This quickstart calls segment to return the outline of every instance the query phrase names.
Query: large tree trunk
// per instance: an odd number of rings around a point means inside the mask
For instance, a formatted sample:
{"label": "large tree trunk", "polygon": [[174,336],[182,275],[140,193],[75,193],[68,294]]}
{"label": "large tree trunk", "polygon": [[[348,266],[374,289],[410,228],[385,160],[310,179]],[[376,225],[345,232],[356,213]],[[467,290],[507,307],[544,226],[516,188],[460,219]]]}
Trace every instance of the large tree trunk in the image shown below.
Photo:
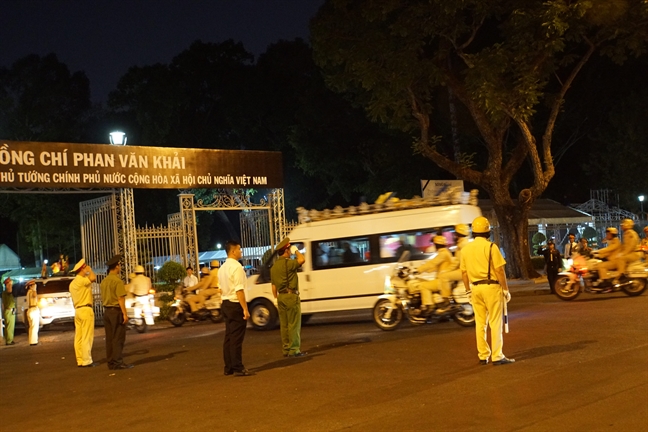
{"label": "large tree trunk", "polygon": [[500,231],[500,238],[493,239],[507,252],[506,259],[507,262],[506,269],[508,277],[526,279],[538,277],[539,275],[532,266],[528,238],[528,218],[530,205],[505,203],[503,204],[499,203],[494,198],[494,209],[499,223]]}

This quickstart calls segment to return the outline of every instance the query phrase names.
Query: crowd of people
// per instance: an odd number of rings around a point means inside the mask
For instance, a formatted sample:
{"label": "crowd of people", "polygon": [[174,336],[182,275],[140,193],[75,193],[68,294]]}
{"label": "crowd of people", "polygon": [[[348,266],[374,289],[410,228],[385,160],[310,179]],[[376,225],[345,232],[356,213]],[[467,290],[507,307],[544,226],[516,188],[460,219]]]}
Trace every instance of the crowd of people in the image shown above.
{"label": "crowd of people", "polygon": [[[449,304],[452,281],[462,280],[475,314],[478,363],[502,365],[516,362],[504,356],[502,328],[503,311],[511,297],[508,288],[505,271],[506,262],[499,249],[490,241],[491,229],[489,221],[481,216],[472,222],[473,241],[469,242],[470,228],[462,224],[456,226],[454,235],[456,248],[454,256],[447,248],[446,237],[434,236],[432,241],[437,252],[436,257],[420,266],[418,272],[437,272],[437,278],[420,286],[423,309],[432,307],[432,293],[440,292],[444,302]],[[193,269],[189,266],[183,285],[194,293],[191,303],[193,313],[199,310],[210,290],[219,290],[222,297],[222,311],[226,322],[223,343],[224,375],[250,376],[255,374],[243,365],[242,350],[249,314],[245,294],[247,274],[240,262],[242,250],[239,242],[231,240],[225,244],[227,259],[221,267],[218,262],[211,262],[211,269],[204,267],[200,281],[193,274]],[[128,318],[125,302],[128,291],[137,296],[147,296],[152,284],[141,266],[137,266],[128,286],[120,278],[122,256],[116,255],[106,262],[107,274],[100,285],[101,299],[104,310],[105,343],[107,367],[112,370],[129,369],[134,365],[123,362],[123,354]],[[286,237],[273,251],[274,258],[270,273],[272,292],[277,301],[280,325],[281,347],[284,357],[300,357],[307,354],[301,350],[301,310],[297,272],[305,261],[304,255]],[[74,345],[77,367],[84,368],[97,366],[92,357],[95,317],[91,285],[98,279],[95,273],[82,259],[70,270],[74,277],[69,287],[75,311],[75,330]],[[622,222],[623,238],[621,242],[617,228],[606,228],[605,247],[597,251],[597,257],[607,259],[599,265],[600,278],[605,279],[609,270],[622,272],[630,262],[645,258],[648,254],[648,227],[643,228],[645,238],[641,239],[634,230],[634,221],[627,219]],[[544,257],[549,285],[552,290],[558,273],[563,266],[563,259],[573,259],[577,254],[589,256],[593,253],[585,237],[577,241],[573,232],[569,234],[561,256],[553,240],[538,248],[537,253]],[[16,308],[12,278],[5,278],[2,298],[6,345],[13,345]],[[38,302],[35,282],[26,285],[29,322],[29,341],[32,346],[38,344]],[[487,332],[490,326],[490,345]],[[447,306],[441,305],[437,311]]]}

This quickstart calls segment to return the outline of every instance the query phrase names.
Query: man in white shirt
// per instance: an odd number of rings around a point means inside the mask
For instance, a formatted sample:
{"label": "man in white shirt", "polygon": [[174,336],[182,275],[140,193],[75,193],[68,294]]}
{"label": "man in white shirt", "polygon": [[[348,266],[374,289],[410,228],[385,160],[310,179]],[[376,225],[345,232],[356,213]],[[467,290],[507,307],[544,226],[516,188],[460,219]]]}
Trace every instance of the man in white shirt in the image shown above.
{"label": "man in white shirt", "polygon": [[567,259],[572,259],[574,254],[577,253],[578,245],[575,240],[575,234],[571,233],[568,236],[568,241],[565,246],[564,251],[564,258]]}
{"label": "man in white shirt", "polygon": [[227,259],[218,272],[219,285],[222,292],[222,311],[224,316],[226,329],[223,346],[224,366],[224,375],[247,376],[256,374],[247,370],[242,363],[242,347],[249,315],[245,294],[246,282],[246,276],[244,268],[238,261],[242,256],[242,251],[240,243],[234,240],[229,240],[225,246]]}
{"label": "man in white shirt", "polygon": [[185,277],[183,281],[183,285],[185,288],[189,288],[197,284],[198,284],[198,279],[193,273],[193,268],[189,266],[189,267],[186,268],[187,276]]}

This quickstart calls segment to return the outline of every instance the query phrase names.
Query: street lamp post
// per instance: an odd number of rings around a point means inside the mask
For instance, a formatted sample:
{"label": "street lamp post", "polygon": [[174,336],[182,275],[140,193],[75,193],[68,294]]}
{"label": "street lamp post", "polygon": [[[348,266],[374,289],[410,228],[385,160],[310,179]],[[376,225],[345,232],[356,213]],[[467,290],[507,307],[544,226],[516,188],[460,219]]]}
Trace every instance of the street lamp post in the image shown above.
{"label": "street lamp post", "polygon": [[641,218],[643,221],[644,217],[643,204],[644,199],[644,195],[640,195],[638,198],[640,202],[641,210]]}

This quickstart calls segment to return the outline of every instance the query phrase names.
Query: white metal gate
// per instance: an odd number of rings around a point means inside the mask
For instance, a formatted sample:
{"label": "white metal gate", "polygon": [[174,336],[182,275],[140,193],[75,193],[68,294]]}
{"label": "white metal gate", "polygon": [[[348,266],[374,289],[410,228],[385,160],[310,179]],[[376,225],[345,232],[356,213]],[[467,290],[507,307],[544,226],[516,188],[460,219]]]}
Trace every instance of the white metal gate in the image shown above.
{"label": "white metal gate", "polygon": [[97,276],[97,281],[93,286],[94,305],[96,322],[103,322],[103,310],[99,288],[99,284],[107,274],[106,262],[115,254],[123,255],[122,279],[126,280],[125,276],[132,272],[137,264],[137,251],[135,239],[133,195],[132,189],[120,189],[115,191],[110,195],[82,202],[79,205],[80,211],[82,255],[88,265],[90,265]]}
{"label": "white metal gate", "polygon": [[171,261],[182,263],[182,254],[185,247],[182,227],[180,221],[180,213],[168,215],[168,226],[152,226],[138,227],[136,231],[137,253],[139,259],[139,263],[144,267],[147,275],[150,276],[153,282],[157,282],[157,271],[166,261]]}

